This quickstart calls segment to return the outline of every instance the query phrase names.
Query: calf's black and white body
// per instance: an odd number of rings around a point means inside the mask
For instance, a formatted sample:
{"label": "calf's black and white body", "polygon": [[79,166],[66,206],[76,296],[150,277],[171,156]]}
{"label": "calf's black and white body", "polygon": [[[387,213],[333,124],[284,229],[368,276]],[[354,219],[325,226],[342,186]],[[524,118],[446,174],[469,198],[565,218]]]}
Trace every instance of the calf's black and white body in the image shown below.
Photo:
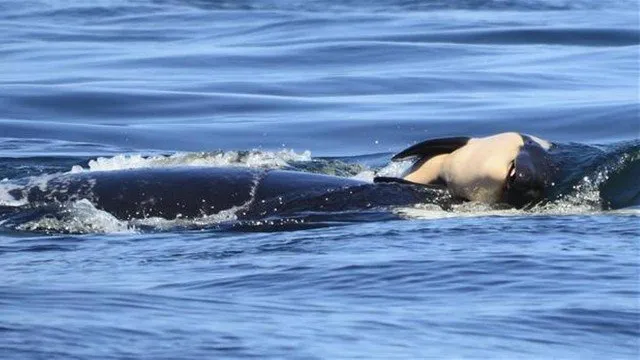
{"label": "calf's black and white body", "polygon": [[[428,140],[417,144],[406,149],[394,156],[392,160],[402,160],[412,157],[418,157],[416,161],[403,177],[406,182],[428,185],[444,185],[454,196],[467,200],[488,203],[504,203],[519,207],[542,200],[548,188],[552,183],[554,166],[548,151],[552,145],[547,141],[531,136],[511,132],[480,138],[458,137]],[[381,179],[377,181],[389,181],[389,179]]]}

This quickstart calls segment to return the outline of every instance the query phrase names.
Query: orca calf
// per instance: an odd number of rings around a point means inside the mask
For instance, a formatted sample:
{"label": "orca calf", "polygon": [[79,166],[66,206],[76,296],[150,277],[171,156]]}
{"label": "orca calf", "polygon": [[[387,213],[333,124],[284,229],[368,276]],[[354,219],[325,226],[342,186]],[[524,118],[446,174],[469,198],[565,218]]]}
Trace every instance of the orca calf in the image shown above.
{"label": "orca calf", "polygon": [[[408,183],[445,186],[453,196],[466,200],[492,204],[503,203],[520,208],[525,206],[534,204],[544,199],[553,183],[556,171],[556,167],[549,152],[552,146],[550,142],[531,136],[511,132],[480,138],[458,137],[433,139],[422,142],[408,148],[395,155],[392,160],[396,161],[414,157],[418,158],[400,181]],[[393,178],[377,178],[376,182],[387,182],[398,181]]]}

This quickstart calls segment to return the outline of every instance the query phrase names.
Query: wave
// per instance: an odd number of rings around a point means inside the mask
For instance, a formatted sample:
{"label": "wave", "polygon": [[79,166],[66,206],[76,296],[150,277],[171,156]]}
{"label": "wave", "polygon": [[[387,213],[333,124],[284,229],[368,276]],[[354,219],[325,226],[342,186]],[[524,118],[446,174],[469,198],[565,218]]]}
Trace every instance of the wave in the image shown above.
{"label": "wave", "polygon": [[[355,11],[359,10],[378,11],[422,11],[445,10],[515,10],[546,11],[621,8],[633,7],[634,1],[627,1],[553,0],[432,0],[425,1],[421,0],[349,0],[338,3],[324,0],[296,1],[286,0],[240,0],[234,1],[210,0],[139,0],[134,2],[134,6],[173,6],[195,8],[205,10],[228,10],[249,11],[253,10],[282,11],[306,11],[310,12],[327,11]],[[121,2],[116,0],[110,2],[117,4]]]}
{"label": "wave", "polygon": [[[0,10],[8,20],[18,19],[65,20],[84,24],[89,19],[102,22],[119,21],[134,21],[151,16],[159,19],[186,20],[198,12],[223,11],[247,12],[251,11],[274,12],[321,13],[392,13],[446,11],[515,11],[526,12],[549,11],[615,10],[637,10],[637,3],[632,0],[591,1],[591,0],[460,0],[453,1],[445,0],[376,0],[372,1],[358,0],[349,0],[338,3],[325,0],[296,1],[286,0],[240,0],[234,1],[212,0],[145,0],[127,1],[123,0],[83,1],[76,1],[72,4],[62,1],[35,0],[27,2],[17,2],[0,4]],[[138,40],[145,38],[137,36]],[[128,34],[120,34],[121,37]]]}
{"label": "wave", "polygon": [[130,155],[118,155],[110,158],[102,157],[89,161],[88,167],[75,166],[71,169],[71,173],[91,171],[112,171],[130,169],[181,166],[239,166],[252,168],[256,167],[263,168],[280,168],[288,166],[290,162],[311,161],[311,155],[310,151],[298,153],[292,150],[283,150],[276,152],[265,152],[255,150],[251,151],[206,152],[194,153],[178,153],[170,155],[161,155],[146,157],[138,154]]}

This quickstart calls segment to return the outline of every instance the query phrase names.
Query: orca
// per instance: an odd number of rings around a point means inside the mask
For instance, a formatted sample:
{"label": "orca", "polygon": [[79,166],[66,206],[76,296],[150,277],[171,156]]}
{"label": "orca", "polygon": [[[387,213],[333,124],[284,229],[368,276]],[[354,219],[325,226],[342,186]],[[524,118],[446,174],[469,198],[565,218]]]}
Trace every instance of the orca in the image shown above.
{"label": "orca", "polygon": [[413,158],[417,159],[401,179],[389,178],[376,178],[375,182],[389,182],[398,181],[402,182],[446,187],[452,195],[464,200],[481,202],[490,204],[503,203],[519,208],[532,205],[544,199],[553,181],[556,168],[549,151],[553,147],[552,143],[533,136],[511,132],[481,138],[459,137],[440,138],[427,140],[412,146],[393,156],[392,160],[397,161]]}
{"label": "orca", "polygon": [[298,171],[233,167],[194,167],[190,166],[134,169],[107,171],[93,171],[55,175],[40,183],[12,190],[10,194],[18,201],[22,200],[32,208],[41,208],[57,204],[65,204],[87,199],[99,210],[104,210],[120,220],[129,220],[153,217],[159,217],[167,219],[203,217],[230,210],[234,212],[238,219],[255,219],[317,211],[321,212],[370,209],[370,208],[431,202],[447,207],[450,196],[440,189],[424,186],[392,184],[376,184],[353,179]]}

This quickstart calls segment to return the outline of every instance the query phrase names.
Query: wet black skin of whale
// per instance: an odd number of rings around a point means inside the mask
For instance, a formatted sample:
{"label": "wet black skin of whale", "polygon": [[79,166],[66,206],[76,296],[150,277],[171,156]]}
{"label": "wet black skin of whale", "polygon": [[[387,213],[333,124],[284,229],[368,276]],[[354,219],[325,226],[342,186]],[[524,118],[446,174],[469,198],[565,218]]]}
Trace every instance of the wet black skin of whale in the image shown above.
{"label": "wet black skin of whale", "polygon": [[177,167],[173,168],[155,168],[63,174],[50,179],[45,186],[34,186],[11,193],[18,199],[26,197],[31,207],[60,204],[87,199],[97,208],[108,212],[120,220],[127,220],[151,217],[174,218],[195,218],[214,214],[231,209],[235,211],[238,218],[255,219],[271,216],[309,211],[336,211],[365,209],[378,206],[405,205],[429,201],[436,203],[450,199],[442,188],[400,184],[373,184],[347,178],[295,171],[253,169],[234,167]]}

